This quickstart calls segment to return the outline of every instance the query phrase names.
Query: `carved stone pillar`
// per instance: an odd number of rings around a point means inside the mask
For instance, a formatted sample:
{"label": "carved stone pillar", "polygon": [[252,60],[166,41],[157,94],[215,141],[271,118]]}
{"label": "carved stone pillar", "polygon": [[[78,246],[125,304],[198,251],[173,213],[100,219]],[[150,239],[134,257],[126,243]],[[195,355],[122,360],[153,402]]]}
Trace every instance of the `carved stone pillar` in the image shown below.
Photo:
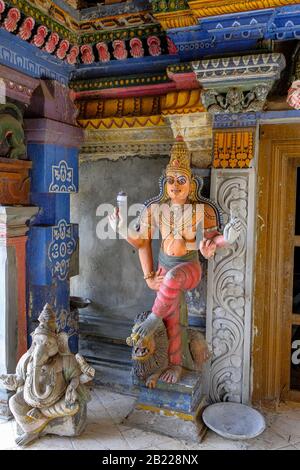
{"label": "carved stone pillar", "polygon": [[[26,224],[37,212],[39,208],[33,207],[16,207],[0,206],[0,320],[0,374],[4,373],[14,373],[18,358],[27,350],[26,298],[26,277],[25,254],[28,228]],[[8,401],[9,397],[9,393],[4,389],[0,388],[0,417],[9,417]]]}
{"label": "carved stone pillar", "polygon": [[218,203],[224,214],[224,223],[226,224],[231,214],[239,217],[242,223],[242,233],[232,246],[218,250],[213,260],[209,262],[208,272],[207,329],[207,339],[211,346],[213,351],[210,370],[210,397],[213,402],[228,401],[248,403],[250,384],[251,316],[253,271],[254,236],[255,181],[255,169],[232,169],[221,170],[212,168],[211,191],[211,198]]}

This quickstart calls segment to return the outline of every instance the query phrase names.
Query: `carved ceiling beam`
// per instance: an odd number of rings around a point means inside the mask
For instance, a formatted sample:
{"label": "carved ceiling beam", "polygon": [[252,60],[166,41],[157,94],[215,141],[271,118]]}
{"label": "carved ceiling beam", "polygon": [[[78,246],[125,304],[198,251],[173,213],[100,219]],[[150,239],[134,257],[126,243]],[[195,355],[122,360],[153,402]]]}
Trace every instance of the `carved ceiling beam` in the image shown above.
{"label": "carved ceiling beam", "polygon": [[261,111],[263,109],[267,96],[275,81],[280,78],[280,74],[285,66],[285,60],[283,54],[253,54],[245,56],[241,56],[213,59],[203,60],[191,63],[198,80],[203,89],[202,96],[202,103],[210,113],[245,113]]}

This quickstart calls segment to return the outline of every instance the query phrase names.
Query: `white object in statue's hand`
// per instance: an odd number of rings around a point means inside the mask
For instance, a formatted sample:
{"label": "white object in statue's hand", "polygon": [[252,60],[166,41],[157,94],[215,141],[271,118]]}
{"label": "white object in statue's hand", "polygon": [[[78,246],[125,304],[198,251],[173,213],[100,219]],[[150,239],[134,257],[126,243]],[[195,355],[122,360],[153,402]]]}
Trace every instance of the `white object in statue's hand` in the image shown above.
{"label": "white object in statue's hand", "polygon": [[240,234],[242,227],[242,225],[240,219],[236,217],[234,217],[230,219],[230,221],[225,225],[223,233],[224,239],[228,244],[232,244],[236,241]]}

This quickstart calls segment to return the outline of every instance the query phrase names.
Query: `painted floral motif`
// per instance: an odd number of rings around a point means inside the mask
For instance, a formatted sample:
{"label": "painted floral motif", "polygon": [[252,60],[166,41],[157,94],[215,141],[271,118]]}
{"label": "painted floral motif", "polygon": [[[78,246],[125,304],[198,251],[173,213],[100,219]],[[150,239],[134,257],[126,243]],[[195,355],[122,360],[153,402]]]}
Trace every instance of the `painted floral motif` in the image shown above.
{"label": "painted floral motif", "polygon": [[72,334],[77,334],[78,330],[78,324],[79,318],[78,311],[77,309],[70,311],[68,311],[64,309],[63,309],[59,311],[59,312],[56,319],[56,323],[58,328],[58,331],[67,331],[69,336],[74,335]]}
{"label": "painted floral motif", "polygon": [[289,105],[295,109],[299,110],[300,108],[300,80],[295,80],[297,81],[294,81],[288,91],[287,102]]}
{"label": "painted floral motif", "polygon": [[142,42],[139,38],[134,38],[130,40],[130,53],[132,57],[136,58],[143,57],[144,55],[144,51],[143,47]]}
{"label": "painted floral motif", "polygon": [[43,25],[38,27],[37,32],[32,41],[34,45],[40,48],[44,45],[46,37],[48,33],[48,29],[44,26]]}
{"label": "painted floral motif", "polygon": [[152,56],[157,56],[161,55],[161,50],[160,39],[156,36],[151,36],[147,38],[147,43],[149,50],[149,54]]}
{"label": "painted floral motif", "polygon": [[68,40],[64,39],[65,40],[62,40],[59,46],[57,52],[56,50],[56,55],[59,59],[63,60],[66,56],[67,53],[70,46],[70,44]]}
{"label": "painted floral motif", "polygon": [[22,38],[20,39],[26,40],[30,39],[31,35],[32,35],[32,31],[35,25],[35,21],[32,17],[29,17],[25,18],[19,30],[18,36]]}
{"label": "painted floral motif", "polygon": [[77,58],[79,54],[79,48],[78,46],[74,46],[72,47],[71,48],[69,54],[68,54],[66,59],[67,61],[70,65],[74,65],[77,61]]}
{"label": "painted floral motif", "polygon": [[56,33],[51,33],[49,37],[47,43],[46,41],[45,50],[49,53],[53,53],[56,47],[59,42],[60,39],[58,34]]}
{"label": "painted floral motif", "polygon": [[73,168],[68,167],[66,160],[61,160],[58,166],[52,165],[52,181],[49,187],[49,192],[60,192],[58,193],[67,192],[75,192],[76,188],[73,179]]}
{"label": "painted floral motif", "polygon": [[114,57],[118,60],[123,60],[127,58],[128,54],[127,50],[126,49],[125,42],[122,40],[114,40],[113,43],[113,49],[114,49],[113,53]]}
{"label": "painted floral motif", "polygon": [[69,272],[70,262],[70,258],[76,247],[76,243],[73,234],[73,229],[72,225],[67,223],[64,219],[59,221],[58,225],[52,228],[52,240],[49,246],[48,253],[48,258],[52,265],[52,275],[57,276],[59,280],[66,280]]}
{"label": "painted floral motif", "polygon": [[21,15],[19,9],[15,8],[11,8],[8,13],[6,18],[4,22],[4,26],[7,31],[12,32],[16,30],[19,21],[21,17]]}
{"label": "painted floral motif", "polygon": [[178,53],[177,47],[176,46],[172,40],[168,37],[167,36],[167,41],[168,51],[170,55],[173,55]]}
{"label": "painted floral motif", "polygon": [[110,55],[109,53],[107,44],[104,42],[100,42],[96,44],[96,49],[97,49],[100,62],[105,62],[103,63],[110,61]]}
{"label": "painted floral motif", "polygon": [[92,48],[90,45],[82,45],[80,49],[81,55],[81,59],[84,64],[91,64],[95,60]]}

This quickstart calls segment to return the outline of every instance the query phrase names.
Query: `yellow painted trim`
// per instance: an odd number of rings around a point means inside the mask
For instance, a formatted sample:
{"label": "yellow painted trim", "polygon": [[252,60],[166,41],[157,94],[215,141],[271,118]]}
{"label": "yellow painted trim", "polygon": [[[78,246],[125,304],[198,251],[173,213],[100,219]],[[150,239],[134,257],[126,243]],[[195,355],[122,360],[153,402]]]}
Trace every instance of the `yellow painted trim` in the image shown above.
{"label": "yellow painted trim", "polygon": [[254,157],[254,130],[252,129],[245,130],[239,129],[232,129],[224,131],[222,130],[217,130],[214,132],[213,147],[213,168],[248,168],[251,166],[251,162]]}
{"label": "yellow painted trim", "polygon": [[298,4],[299,2],[292,0],[193,0],[188,2],[192,12],[196,18],[203,17],[226,14],[237,12],[248,11],[260,9],[265,9],[273,7],[279,7],[287,5]]}
{"label": "yellow painted trim", "polygon": [[195,417],[187,414],[169,410],[149,405],[138,404],[137,406],[136,404],[136,408],[141,410],[150,411],[155,413],[162,414],[161,413],[167,416],[173,417],[174,416],[185,421],[195,421]]}
{"label": "yellow painted trim", "polygon": [[159,13],[152,14],[158,21],[161,25],[163,29],[175,28],[192,26],[198,23],[192,12],[189,10],[179,10],[179,11]]}
{"label": "yellow painted trim", "polygon": [[158,115],[154,116],[125,117],[111,117],[100,119],[80,119],[77,121],[80,126],[85,129],[96,130],[125,129],[150,127],[155,126],[162,126],[166,124],[162,116]]}

